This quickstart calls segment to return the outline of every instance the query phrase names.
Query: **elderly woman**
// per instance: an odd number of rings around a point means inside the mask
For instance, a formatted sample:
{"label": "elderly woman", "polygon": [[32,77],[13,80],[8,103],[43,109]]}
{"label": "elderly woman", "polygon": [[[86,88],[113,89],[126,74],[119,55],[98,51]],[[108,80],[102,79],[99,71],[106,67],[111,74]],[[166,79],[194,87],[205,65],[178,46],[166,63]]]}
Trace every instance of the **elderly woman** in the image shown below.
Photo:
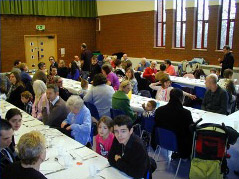
{"label": "elderly woman", "polygon": [[110,109],[112,105],[112,97],[115,91],[114,90],[111,86],[106,85],[107,81],[106,77],[102,74],[96,74],[93,80],[93,88],[85,95],[83,99],[85,102],[89,102],[95,105],[99,113],[99,114],[100,117],[105,116],[109,116],[110,118]]}
{"label": "elderly woman", "polygon": [[104,76],[105,76],[110,83],[110,84],[114,89],[115,91],[119,89],[119,87],[120,83],[118,78],[116,74],[111,71],[111,67],[108,65],[106,64],[102,66],[102,72]]}
{"label": "elderly woman", "polygon": [[21,75],[17,72],[15,71],[10,73],[10,79],[11,85],[9,90],[7,94],[7,101],[12,104],[19,108],[23,109],[24,107],[23,103],[21,101],[21,93],[24,92],[25,88],[25,86],[22,82],[20,76]]}
{"label": "elderly woman", "polygon": [[32,131],[21,136],[17,146],[18,153],[21,160],[20,162],[17,162],[10,165],[3,169],[2,178],[6,178],[24,179],[28,178],[35,179],[46,179],[46,178],[43,174],[39,172],[40,166],[43,161],[45,161],[46,153],[46,149],[45,151],[46,146],[44,137],[40,132],[36,131]]}
{"label": "elderly woman", "polygon": [[42,105],[44,101],[47,101],[46,106],[48,115],[49,113],[49,105],[48,100],[46,94],[46,90],[47,88],[44,82],[40,80],[36,80],[36,82],[35,80],[33,84],[33,88],[35,95],[35,100],[32,107],[32,116],[40,120],[42,120],[43,116],[42,115],[42,107],[43,109]]}
{"label": "elderly woman", "polygon": [[114,109],[118,109],[122,111],[127,115],[134,121],[136,120],[134,113],[130,107],[130,101],[127,95],[131,89],[132,88],[131,85],[130,81],[126,80],[126,81],[121,82],[119,89],[117,92],[115,92],[112,98],[112,108]]}
{"label": "elderly woman", "polygon": [[77,141],[84,145],[88,145],[88,144],[91,140],[90,136],[91,130],[91,115],[89,109],[84,105],[84,101],[78,96],[74,95],[70,97],[69,98],[66,103],[67,107],[69,108],[71,112],[68,114],[67,119],[62,122],[61,127],[62,128],[66,128],[66,130],[71,130],[71,136]]}

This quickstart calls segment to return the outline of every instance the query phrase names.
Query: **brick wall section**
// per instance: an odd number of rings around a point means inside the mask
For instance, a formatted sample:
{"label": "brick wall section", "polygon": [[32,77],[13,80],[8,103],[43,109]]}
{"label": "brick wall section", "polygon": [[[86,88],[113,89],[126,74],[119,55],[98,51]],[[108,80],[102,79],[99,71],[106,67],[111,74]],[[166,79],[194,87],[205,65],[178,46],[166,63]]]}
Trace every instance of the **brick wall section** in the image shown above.
{"label": "brick wall section", "polygon": [[[167,15],[166,24],[166,48],[154,48],[155,44],[155,18],[156,12],[154,11],[123,14],[103,16],[100,17],[101,21],[101,31],[96,33],[97,47],[103,54],[110,54],[122,51],[126,53],[131,57],[142,57],[158,59],[170,59],[174,61],[181,61],[185,59],[190,60],[195,57],[201,57],[210,62],[210,64],[218,65],[217,59],[223,57],[223,53],[219,51],[216,51],[217,47],[218,27],[218,16],[219,6],[210,6],[209,24],[208,45],[208,50],[194,50],[194,26],[195,8],[187,8],[186,44],[185,49],[173,49],[173,40],[174,30],[173,26],[175,10],[171,9],[166,10]],[[238,66],[239,56],[239,33],[238,14],[239,8],[237,8],[237,17],[234,34],[233,48],[233,52],[235,59],[235,66]]]}
{"label": "brick wall section", "polygon": [[[1,16],[1,71],[3,72],[10,71],[13,65],[14,59],[19,59],[24,63],[25,59],[24,35],[57,34],[57,48],[66,48],[66,54],[64,58],[67,64],[72,60],[73,56],[80,53],[80,47],[81,43],[85,42],[90,50],[95,50],[96,43],[95,34],[95,19],[91,18],[80,18],[58,17],[51,17],[29,16]],[[43,33],[35,30],[36,25],[40,25],[42,24],[46,25],[46,29]],[[60,52],[58,49],[58,59],[60,56]]]}

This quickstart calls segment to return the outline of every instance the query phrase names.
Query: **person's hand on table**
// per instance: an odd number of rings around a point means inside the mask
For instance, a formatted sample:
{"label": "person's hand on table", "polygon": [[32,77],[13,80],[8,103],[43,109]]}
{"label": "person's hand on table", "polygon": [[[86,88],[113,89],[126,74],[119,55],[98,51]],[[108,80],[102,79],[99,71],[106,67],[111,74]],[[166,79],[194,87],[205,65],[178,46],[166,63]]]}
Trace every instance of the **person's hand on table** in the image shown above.
{"label": "person's hand on table", "polygon": [[195,95],[189,94],[189,96],[188,97],[193,100],[195,100],[197,97]]}
{"label": "person's hand on table", "polygon": [[61,124],[61,128],[64,128],[65,125],[67,125],[67,123],[63,122]]}
{"label": "person's hand on table", "polygon": [[66,130],[71,130],[71,125],[67,127]]}

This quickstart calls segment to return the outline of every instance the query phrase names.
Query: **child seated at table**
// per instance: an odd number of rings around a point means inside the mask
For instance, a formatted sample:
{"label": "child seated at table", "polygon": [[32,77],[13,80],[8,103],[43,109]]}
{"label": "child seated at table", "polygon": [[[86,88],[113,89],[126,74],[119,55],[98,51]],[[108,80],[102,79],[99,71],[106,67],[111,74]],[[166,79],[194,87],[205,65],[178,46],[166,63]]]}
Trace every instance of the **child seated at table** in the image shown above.
{"label": "child seated at table", "polygon": [[88,81],[82,78],[81,79],[81,87],[82,89],[80,95],[82,98],[85,96],[88,91],[88,83],[89,85]]}
{"label": "child seated at table", "polygon": [[32,101],[33,97],[31,93],[29,91],[25,91],[21,93],[21,100],[24,105],[24,111],[31,115],[32,113],[32,105],[33,105]]}
{"label": "child seated at table", "polygon": [[98,133],[96,137],[96,152],[101,155],[107,158],[108,156],[108,154],[111,148],[112,143],[114,138],[114,134],[111,132],[113,128],[113,121],[110,117],[106,116],[104,116],[99,120],[98,125]]}
{"label": "child seated at table", "polygon": [[145,102],[143,105],[142,103],[142,106],[144,110],[143,115],[142,113],[143,117],[151,117],[152,115],[152,118],[155,114],[155,112],[157,104],[154,100],[150,100],[150,102],[149,100],[145,106]]}
{"label": "child seated at table", "polygon": [[[155,90],[157,90],[156,96],[156,100],[163,101],[164,101],[168,102],[170,98],[170,91],[174,88],[169,85],[171,85],[171,81],[169,77],[167,76],[166,76],[162,78],[160,82],[152,83],[148,86],[152,89]],[[197,97],[196,96],[189,93],[183,91],[184,96],[188,96],[188,97],[193,100]],[[160,84],[161,84],[161,86],[156,86]]]}

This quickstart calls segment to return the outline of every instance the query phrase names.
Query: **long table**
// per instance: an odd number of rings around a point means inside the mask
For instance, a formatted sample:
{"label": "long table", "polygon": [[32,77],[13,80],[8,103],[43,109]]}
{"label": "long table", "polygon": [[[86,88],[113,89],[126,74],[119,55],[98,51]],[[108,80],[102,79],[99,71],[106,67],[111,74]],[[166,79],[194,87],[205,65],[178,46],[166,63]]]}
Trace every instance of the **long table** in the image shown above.
{"label": "long table", "polygon": [[[47,178],[52,179],[67,179],[65,178],[78,179],[91,178],[90,170],[95,170],[96,174],[93,178],[103,178],[107,179],[116,178],[116,179],[129,178],[126,174],[110,166],[107,159],[99,155],[95,152],[86,147],[80,143],[63,134],[59,131],[55,129],[45,125],[42,122],[21,110],[22,116],[22,125],[18,131],[14,132],[15,139],[16,145],[22,135],[33,130],[39,131],[45,136],[47,143],[46,157],[45,161],[41,165],[40,170]],[[0,111],[1,117],[4,118],[7,111],[12,108],[17,108],[4,100],[0,99],[1,106]]]}

